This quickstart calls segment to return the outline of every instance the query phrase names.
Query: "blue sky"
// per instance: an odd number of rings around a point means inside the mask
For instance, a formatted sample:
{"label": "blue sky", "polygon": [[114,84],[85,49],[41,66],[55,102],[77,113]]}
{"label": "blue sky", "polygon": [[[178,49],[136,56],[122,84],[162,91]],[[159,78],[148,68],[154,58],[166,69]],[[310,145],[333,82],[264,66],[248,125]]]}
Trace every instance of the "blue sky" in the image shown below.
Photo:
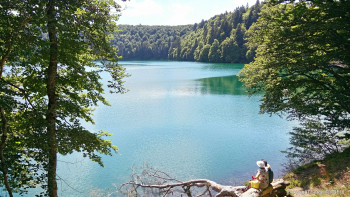
{"label": "blue sky", "polygon": [[181,25],[199,23],[202,19],[207,20],[215,15],[223,13],[226,11],[233,11],[237,7],[249,4],[249,6],[255,4],[256,0],[131,0],[124,3],[120,1],[116,1],[121,4],[123,8],[122,15],[119,20],[117,24],[127,24],[136,25],[140,24],[147,25]]}

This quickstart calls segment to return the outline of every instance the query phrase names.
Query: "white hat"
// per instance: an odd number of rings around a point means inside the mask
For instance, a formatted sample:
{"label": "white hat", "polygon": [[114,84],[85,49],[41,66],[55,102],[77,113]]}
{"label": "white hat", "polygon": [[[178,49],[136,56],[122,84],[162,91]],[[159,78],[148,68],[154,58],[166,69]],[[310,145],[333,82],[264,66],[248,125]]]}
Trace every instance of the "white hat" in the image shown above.
{"label": "white hat", "polygon": [[257,164],[260,168],[264,168],[265,166],[264,162],[262,161],[258,161],[256,162]]}

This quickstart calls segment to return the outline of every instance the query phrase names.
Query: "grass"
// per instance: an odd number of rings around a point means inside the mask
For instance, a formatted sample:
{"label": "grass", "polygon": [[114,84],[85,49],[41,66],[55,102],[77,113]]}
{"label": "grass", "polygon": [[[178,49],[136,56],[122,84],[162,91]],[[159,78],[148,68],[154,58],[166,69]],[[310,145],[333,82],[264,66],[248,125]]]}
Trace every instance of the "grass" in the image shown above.
{"label": "grass", "polygon": [[293,171],[285,175],[283,179],[290,181],[290,186],[286,189],[291,190],[298,188],[302,190],[321,191],[333,190],[344,191],[344,194],[312,194],[302,195],[303,197],[312,196],[350,196],[350,148],[346,148],[342,153],[334,153],[326,156],[324,160],[318,161],[314,161],[308,164],[299,167]]}

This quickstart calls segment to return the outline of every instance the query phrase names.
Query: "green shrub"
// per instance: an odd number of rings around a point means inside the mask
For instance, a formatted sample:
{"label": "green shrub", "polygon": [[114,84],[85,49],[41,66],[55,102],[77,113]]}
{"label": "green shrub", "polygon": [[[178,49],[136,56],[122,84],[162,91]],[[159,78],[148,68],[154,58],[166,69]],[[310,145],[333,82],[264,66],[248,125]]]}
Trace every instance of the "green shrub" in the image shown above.
{"label": "green shrub", "polygon": [[300,187],[301,186],[301,182],[299,180],[292,178],[289,180],[290,184],[287,188],[290,189],[288,188]]}

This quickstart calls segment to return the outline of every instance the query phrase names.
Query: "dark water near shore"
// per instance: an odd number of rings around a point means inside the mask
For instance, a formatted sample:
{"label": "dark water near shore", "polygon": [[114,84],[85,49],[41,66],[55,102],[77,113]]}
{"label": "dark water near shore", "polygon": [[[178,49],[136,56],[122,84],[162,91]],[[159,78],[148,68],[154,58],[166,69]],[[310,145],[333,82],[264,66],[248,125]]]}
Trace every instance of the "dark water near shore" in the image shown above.
{"label": "dark water near shore", "polygon": [[112,106],[100,106],[96,109],[94,117],[96,125],[85,125],[91,130],[108,130],[115,134],[110,138],[119,149],[119,154],[104,158],[105,169],[77,154],[59,158],[58,176],[65,181],[58,182],[60,196],[89,196],[89,192],[111,189],[120,184],[129,180],[132,166],[140,167],[146,163],[167,172],[179,179],[184,180],[195,178],[207,178],[223,184],[241,184],[255,174],[257,168],[256,161],[264,158],[270,163],[276,175],[280,175],[283,168],[281,164],[285,162],[284,155],[279,152],[288,148],[289,139],[288,133],[295,123],[289,122],[276,116],[259,115],[259,96],[248,97],[236,75],[244,65],[240,64],[220,64],[185,62],[147,61],[126,61],[121,63],[132,76],[126,79],[126,87],[131,90],[123,95],[106,95]]}

